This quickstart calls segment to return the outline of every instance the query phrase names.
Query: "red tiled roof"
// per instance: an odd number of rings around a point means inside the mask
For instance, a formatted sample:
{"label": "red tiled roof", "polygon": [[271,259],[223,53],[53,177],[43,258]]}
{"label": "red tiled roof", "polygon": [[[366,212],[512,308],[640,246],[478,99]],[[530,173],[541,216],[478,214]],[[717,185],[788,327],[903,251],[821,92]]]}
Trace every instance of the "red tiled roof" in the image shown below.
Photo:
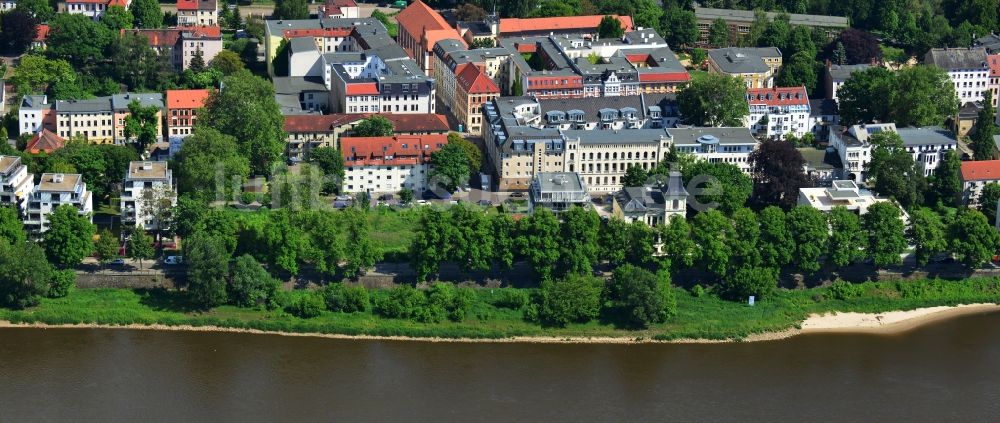
{"label": "red tiled roof", "polygon": [[[285,116],[284,130],[291,133],[302,132],[327,132],[341,126],[359,121],[372,114],[332,114],[330,115],[293,115]],[[379,115],[386,118],[392,122],[397,133],[418,133],[422,132],[435,133],[446,133],[450,130],[445,116],[438,114],[383,114]]]}
{"label": "red tiled roof", "polygon": [[965,161],[961,162],[961,173],[963,181],[975,181],[1000,180],[1000,160],[989,160],[985,161]]}
{"label": "red tiled roof", "polygon": [[445,39],[454,39],[465,44],[464,40],[455,29],[450,26],[441,15],[420,0],[416,0],[396,15],[396,20],[400,27],[415,39],[419,40],[426,51],[431,51],[436,43]]}
{"label": "red tiled roof", "polygon": [[166,90],[166,103],[165,105],[167,109],[193,109],[202,108],[212,91],[205,89],[187,89],[185,90]]}
{"label": "red tiled roof", "polygon": [[517,43],[516,46],[519,53],[533,53],[537,52],[537,48],[538,48],[537,44],[533,43]]}
{"label": "red tiled roof", "polygon": [[43,129],[36,134],[28,143],[25,150],[32,154],[38,154],[41,152],[48,154],[65,146],[65,140],[61,137],[47,129]]}
{"label": "red tiled roof", "polygon": [[[499,28],[499,32],[504,35],[526,32],[537,32],[583,30],[596,30],[605,15],[591,15],[589,16],[577,16],[534,18],[506,18],[500,20]],[[626,33],[632,31],[634,27],[632,18],[628,16],[622,16],[610,15],[619,19]]]}
{"label": "red tiled roof", "polygon": [[42,42],[46,41],[50,28],[48,24],[37,24],[37,30],[36,35],[34,41],[38,42]]}
{"label": "red tiled roof", "polygon": [[1000,54],[987,55],[987,61],[989,66],[990,72],[990,76],[996,77],[1000,75]]}
{"label": "red tiled roof", "polygon": [[472,63],[462,63],[456,70],[456,79],[457,85],[463,89],[467,94],[482,94],[499,93],[499,87],[476,65]]}
{"label": "red tiled roof", "polygon": [[151,46],[175,46],[181,35],[181,30],[171,29],[136,29],[124,30],[123,28],[122,33],[124,35],[126,31],[147,38]]}
{"label": "red tiled roof", "polygon": [[345,91],[345,95],[378,95],[379,91],[376,83],[372,82],[366,82],[362,83],[347,83]]}
{"label": "red tiled roof", "polygon": [[430,134],[428,135],[402,135],[391,137],[343,137],[340,141],[341,148],[346,166],[385,165],[405,165],[422,164],[427,161],[432,153],[447,144],[447,134]]}
{"label": "red tiled roof", "polygon": [[804,85],[798,87],[781,87],[754,89],[747,89],[747,99],[750,104],[763,104],[769,106],[792,105],[809,105],[809,99]]}
{"label": "red tiled roof", "polygon": [[639,74],[639,79],[640,83],[651,82],[686,82],[692,80],[688,72],[663,72],[661,73],[645,72]]}
{"label": "red tiled roof", "polygon": [[107,4],[109,6],[107,7],[119,6],[125,8],[129,7],[128,6],[128,0],[109,0]]}
{"label": "red tiled roof", "polygon": [[177,10],[198,10],[199,0],[177,0],[176,6]]}
{"label": "red tiled roof", "polygon": [[221,38],[221,26],[190,26],[177,29],[179,30],[192,33],[196,37]]}

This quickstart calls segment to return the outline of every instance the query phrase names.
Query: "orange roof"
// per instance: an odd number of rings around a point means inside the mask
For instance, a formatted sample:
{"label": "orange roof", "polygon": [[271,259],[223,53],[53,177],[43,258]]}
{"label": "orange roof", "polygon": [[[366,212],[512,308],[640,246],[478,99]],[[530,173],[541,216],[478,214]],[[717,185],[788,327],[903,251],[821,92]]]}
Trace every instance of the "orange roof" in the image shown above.
{"label": "orange roof", "polygon": [[345,91],[345,95],[378,95],[379,91],[376,83],[372,82],[368,82],[364,83],[347,83]]}
{"label": "orange roof", "polygon": [[32,154],[38,154],[41,152],[48,154],[65,146],[65,140],[61,137],[47,129],[43,129],[36,134],[28,143],[25,150]]}
{"label": "orange roof", "polygon": [[430,154],[447,144],[447,134],[430,134],[428,135],[400,135],[392,137],[344,137],[340,139],[344,160],[346,166],[422,164],[429,159]]}
{"label": "orange roof", "polygon": [[221,26],[190,26],[188,27],[184,27],[180,30],[193,33],[196,37],[202,37],[221,38]]}
{"label": "orange roof", "polygon": [[455,70],[457,83],[467,94],[482,94],[499,93],[499,88],[478,66],[472,63],[463,63]]}
{"label": "orange roof", "polygon": [[747,89],[747,99],[750,104],[764,104],[768,106],[793,105],[809,105],[808,95],[804,86],[798,87],[781,87],[754,89]]}
{"label": "orange roof", "polygon": [[[341,126],[359,121],[373,114],[353,114],[307,115],[285,115],[284,130],[291,133],[300,132],[329,132]],[[422,132],[433,133],[446,133],[450,130],[445,115],[429,114],[383,114],[379,115],[392,122],[396,133],[418,133]]]}
{"label": "orange roof", "polygon": [[1000,160],[989,160],[985,161],[965,161],[961,162],[961,173],[963,181],[977,181],[1000,180]]}
{"label": "orange roof", "polygon": [[50,28],[48,24],[37,24],[37,30],[36,35],[34,41],[38,42],[42,42],[46,41]]}
{"label": "orange roof", "polygon": [[649,82],[653,83],[658,82],[686,82],[691,80],[690,75],[686,72],[665,72],[659,73],[649,72],[639,73],[639,82],[644,83]]}
{"label": "orange roof", "polygon": [[[526,32],[574,31],[577,30],[596,30],[605,15],[592,15],[588,16],[574,16],[558,17],[536,18],[506,18],[500,20],[499,31],[502,35],[507,35]],[[634,26],[632,18],[628,16],[623,16],[611,15],[619,19],[626,33],[633,30]]]}
{"label": "orange roof", "polygon": [[[987,55],[988,59],[987,61],[990,69],[990,76],[1000,76],[1000,54],[995,54],[991,55]],[[41,26],[39,25],[39,31]]]}
{"label": "orange roof", "polygon": [[205,89],[187,89],[185,90],[166,90],[166,103],[165,105],[167,109],[193,109],[202,108],[212,91]]}
{"label": "orange roof", "polygon": [[199,1],[197,0],[177,0],[176,5],[178,10],[198,10]]}
{"label": "orange roof", "polygon": [[454,39],[465,44],[464,40],[455,29],[450,26],[441,15],[420,0],[416,0],[406,8],[397,14],[396,18],[398,25],[415,39],[419,40],[426,51],[430,52],[436,43],[445,39]]}

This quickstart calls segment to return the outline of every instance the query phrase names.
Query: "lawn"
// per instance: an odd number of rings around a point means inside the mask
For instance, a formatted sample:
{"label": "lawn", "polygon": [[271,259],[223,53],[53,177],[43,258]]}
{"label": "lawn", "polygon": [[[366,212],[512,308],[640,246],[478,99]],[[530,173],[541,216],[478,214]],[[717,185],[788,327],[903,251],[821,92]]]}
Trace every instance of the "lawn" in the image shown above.
{"label": "lawn", "polygon": [[708,73],[707,71],[699,70],[690,70],[689,73],[691,77],[692,81],[703,79],[707,77]]}
{"label": "lawn", "polygon": [[387,207],[379,207],[372,210],[368,215],[372,230],[371,237],[382,250],[387,253],[406,251],[413,239],[415,228],[418,222],[418,215],[414,209],[395,209]]}

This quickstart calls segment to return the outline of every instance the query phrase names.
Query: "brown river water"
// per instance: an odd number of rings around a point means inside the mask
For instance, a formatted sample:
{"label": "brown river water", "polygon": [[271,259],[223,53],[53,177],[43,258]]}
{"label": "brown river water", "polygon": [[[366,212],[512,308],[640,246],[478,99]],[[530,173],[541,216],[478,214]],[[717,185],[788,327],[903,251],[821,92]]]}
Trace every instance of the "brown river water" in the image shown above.
{"label": "brown river water", "polygon": [[779,341],[739,344],[590,345],[433,343],[392,341],[356,341],[228,333],[170,332],[94,329],[0,329],[0,422],[273,422],[360,422],[371,421],[508,422],[765,421],[798,422],[837,421],[919,422],[1000,421],[1000,314],[983,314],[937,322],[900,335],[809,334]]}

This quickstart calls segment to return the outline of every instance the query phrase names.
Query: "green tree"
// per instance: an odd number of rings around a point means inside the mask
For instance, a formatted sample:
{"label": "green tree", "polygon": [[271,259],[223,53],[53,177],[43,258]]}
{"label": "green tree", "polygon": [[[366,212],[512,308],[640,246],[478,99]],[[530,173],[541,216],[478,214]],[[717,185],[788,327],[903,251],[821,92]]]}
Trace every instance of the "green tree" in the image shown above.
{"label": "green tree", "polygon": [[816,69],[816,62],[814,58],[814,53],[803,51],[791,56],[787,63],[783,65],[776,78],[776,84],[783,86],[806,86],[807,93],[815,91],[818,79]]}
{"label": "green tree", "polygon": [[29,54],[21,57],[20,63],[11,81],[18,93],[27,94],[44,92],[50,86],[60,82],[76,83],[78,77],[70,64],[64,60],[50,60],[41,55]]}
{"label": "green tree", "polygon": [[972,142],[973,155],[975,160],[992,160],[995,156],[995,146],[994,135],[997,135],[996,125],[994,121],[996,112],[992,105],[992,97],[991,90],[984,90],[984,94],[983,108],[980,110],[975,124],[971,131],[972,134],[970,138]]}
{"label": "green tree", "polygon": [[650,175],[639,165],[629,165],[623,178],[622,179],[622,186],[627,187],[643,187]]}
{"label": "green tree", "polygon": [[731,37],[728,23],[724,19],[720,18],[713,21],[709,29],[708,42],[711,46],[718,48],[730,47]]}
{"label": "green tree", "polygon": [[832,209],[828,214],[830,229],[830,236],[828,244],[827,261],[837,267],[845,267],[864,257],[864,249],[867,240],[861,226],[861,219],[857,214],[839,206]]}
{"label": "green tree", "polygon": [[383,258],[382,253],[371,236],[371,224],[365,211],[355,208],[350,208],[343,212],[345,232],[346,237],[349,241],[346,245],[345,255],[346,261],[344,269],[345,276],[352,278],[362,274]]}
{"label": "green tree", "polygon": [[244,23],[240,9],[238,3],[233,10],[231,16],[229,23],[230,28],[235,30],[239,30],[244,29]]}
{"label": "green tree", "polygon": [[94,65],[104,61],[106,57],[105,52],[115,39],[117,35],[106,26],[97,22],[86,16],[79,14],[58,14],[49,22],[50,30],[47,40],[47,55],[53,59],[62,59],[68,61],[76,70],[89,69]]}
{"label": "green tree", "polygon": [[492,229],[491,223],[480,209],[463,205],[449,208],[449,221],[450,227],[447,235],[449,239],[448,246],[450,261],[456,262],[464,271],[485,271],[491,268],[491,260],[493,256],[493,246],[491,241]]}
{"label": "green tree", "polygon": [[561,275],[574,274],[589,274],[593,271],[593,267],[597,262],[599,250],[599,236],[600,218],[596,211],[575,206],[561,214],[562,220],[560,227],[560,239],[570,241],[560,243],[560,256],[557,266]]}
{"label": "green tree", "polygon": [[316,166],[320,169],[327,178],[324,182],[323,187],[323,192],[327,194],[339,194],[341,186],[340,182],[344,180],[345,173],[344,168],[343,156],[339,149],[331,147],[318,147],[309,150],[307,157],[307,162]]}
{"label": "green tree", "polygon": [[667,34],[667,39],[670,45],[683,47],[694,45],[698,38],[699,34],[698,21],[695,13],[691,10],[686,10],[677,8],[672,10],[668,10],[664,17],[664,27]]}
{"label": "green tree", "polygon": [[199,46],[198,47],[188,65],[188,69],[194,72],[201,72],[206,69],[206,64],[204,59],[204,55]]}
{"label": "green tree", "polygon": [[463,137],[457,133],[452,132],[448,134],[447,140],[449,144],[456,144],[462,148],[466,155],[469,165],[470,174],[474,174],[480,171],[482,167],[482,150],[472,142]]}
{"label": "green tree", "polygon": [[936,201],[942,205],[950,207],[960,204],[962,193],[961,166],[961,161],[959,154],[956,150],[949,150],[944,153],[942,160],[934,171],[931,187]]}
{"label": "green tree", "polygon": [[308,5],[305,0],[276,0],[274,10],[271,19],[288,20],[306,19],[309,18],[309,12]]}
{"label": "green tree", "polygon": [[994,183],[987,183],[982,189],[978,202],[979,203],[978,210],[982,212],[988,219],[991,225],[995,225],[996,223],[997,210],[998,202],[1000,202],[1000,184]]}
{"label": "green tree", "polygon": [[745,266],[737,269],[730,275],[726,279],[726,288],[730,296],[735,299],[745,299],[752,295],[759,299],[767,296],[777,287],[778,275],[778,270],[774,268],[762,267]]}
{"label": "green tree", "polygon": [[[896,92],[892,99],[890,110],[894,112],[892,121],[901,127],[942,125],[948,117],[953,116],[957,113],[958,103],[954,87],[947,73],[936,66],[920,65],[914,67],[904,68],[896,73]],[[992,122],[993,116],[988,114],[987,122]]]}
{"label": "green tree", "polygon": [[143,106],[138,100],[134,100],[128,104],[129,115],[125,119],[124,136],[132,141],[140,152],[145,152],[149,146],[155,142],[158,136],[160,108],[155,105]]}
{"label": "green tree", "polygon": [[608,283],[605,307],[614,317],[617,321],[626,326],[637,328],[644,328],[654,323],[661,323],[676,313],[676,300],[673,296],[668,273],[664,272],[658,275],[641,268],[627,264],[614,270],[613,276]]}
{"label": "green tree", "polygon": [[49,1],[45,0],[18,0],[15,9],[24,11],[35,17],[38,22],[47,22],[54,16],[55,12]]}
{"label": "green tree", "polygon": [[4,239],[0,239],[0,306],[19,309],[36,305],[40,296],[46,294],[49,284],[54,272],[50,264],[46,260],[45,253],[36,243],[29,243],[18,245],[12,245]]}
{"label": "green tree", "polygon": [[732,223],[727,217],[717,210],[709,210],[695,215],[691,227],[691,236],[694,242],[699,246],[698,257],[702,267],[719,277],[725,276],[733,251],[730,247],[736,236]]}
{"label": "green tree", "polygon": [[160,28],[164,22],[164,15],[157,0],[133,0],[130,5],[130,10],[135,19],[134,26],[137,28]]}
{"label": "green tree", "polygon": [[600,22],[598,28],[598,33],[601,38],[620,39],[624,34],[624,29],[618,19],[607,14]]}
{"label": "green tree", "polygon": [[811,273],[819,270],[821,266],[820,259],[821,255],[827,251],[829,232],[826,216],[818,210],[809,206],[795,206],[787,215],[787,226],[795,245],[795,251],[793,255],[793,262],[797,264],[798,268],[804,272]]}
{"label": "green tree", "polygon": [[166,63],[150,45],[145,36],[130,33],[126,33],[122,38],[110,46],[113,71],[116,79],[128,86],[130,90],[152,90],[158,88],[167,74]]}
{"label": "green tree", "polygon": [[761,256],[759,246],[761,232],[759,222],[755,213],[749,209],[745,208],[741,208],[733,212],[732,217],[732,223],[734,227],[733,238],[729,244],[731,252],[730,262],[729,264],[730,268],[736,268],[750,266],[758,266],[761,262]]}
{"label": "green tree", "polygon": [[667,267],[674,269],[681,269],[691,267],[698,255],[698,246],[692,238],[690,226],[684,216],[671,216],[669,224],[659,227],[659,233],[661,241],[663,244],[664,256],[669,262]]}
{"label": "green tree", "polygon": [[768,206],[761,211],[758,218],[761,230],[759,244],[762,262],[765,267],[780,268],[791,262],[796,247],[792,235],[787,226],[785,212],[777,206]]}
{"label": "green tree", "polygon": [[696,68],[700,68],[700,66],[704,63],[707,58],[707,54],[704,49],[696,48],[692,49],[690,57],[691,64]]}
{"label": "green tree", "polygon": [[350,313],[367,311],[370,306],[370,296],[367,289],[363,286],[347,286],[341,283],[332,283],[324,288],[322,292],[325,299],[327,309],[334,312]]}
{"label": "green tree", "polygon": [[793,144],[787,141],[773,139],[764,141],[749,156],[754,182],[753,193],[754,203],[764,205],[776,204],[788,209],[797,203],[800,188],[810,186],[810,179],[803,171],[806,163],[800,151],[795,148]]}
{"label": "green tree", "polygon": [[[203,201],[214,200],[219,197],[226,198],[233,198],[239,190],[239,186],[247,177],[250,171],[250,166],[247,158],[239,154],[236,139],[211,128],[198,126],[194,133],[186,138],[179,152],[175,158],[177,164],[176,169],[178,174],[179,192],[188,194]],[[217,186],[216,174],[222,173],[224,183],[221,187]],[[223,192],[216,191],[221,188]]]}
{"label": "green tree", "polygon": [[449,143],[438,150],[431,153],[431,162],[432,168],[429,174],[432,187],[439,187],[444,189],[449,192],[453,192],[460,186],[467,184],[470,176],[470,163],[468,157],[464,148],[457,144],[453,143]]}
{"label": "green tree", "polygon": [[155,253],[153,243],[153,239],[140,227],[131,228],[126,252],[129,258],[139,261],[141,270],[143,267],[143,261],[152,259]]}
{"label": "green tree", "polygon": [[27,237],[21,220],[16,209],[10,206],[0,206],[0,240],[6,240],[12,246],[20,246],[26,242]]}
{"label": "green tree", "polygon": [[289,305],[286,307],[286,311],[295,316],[304,319],[312,318],[321,315],[324,307],[324,302],[321,296],[313,292],[307,292],[296,299]]}
{"label": "green tree", "polygon": [[43,233],[43,242],[50,262],[62,268],[72,267],[81,263],[82,259],[90,254],[93,250],[92,238],[96,230],[88,215],[81,215],[76,208],[70,205],[60,205],[49,216],[49,229]]}
{"label": "green tree", "polygon": [[233,264],[230,282],[227,286],[228,298],[228,303],[241,307],[253,307],[266,306],[273,301],[280,287],[278,282],[268,274],[266,270],[250,255],[245,254],[236,258]]}
{"label": "green tree", "polygon": [[184,256],[187,267],[187,275],[188,291],[192,302],[205,309],[212,308],[225,303],[227,299],[226,287],[229,270],[229,257],[220,238],[201,233],[197,233],[185,239]]}
{"label": "green tree", "polygon": [[906,250],[907,246],[905,235],[905,227],[901,212],[897,206],[890,202],[879,202],[870,206],[862,219],[864,228],[868,238],[868,252],[869,256],[877,267],[899,264],[902,262],[901,254]]}
{"label": "green tree", "polygon": [[450,228],[445,215],[441,210],[434,208],[423,208],[420,212],[417,228],[409,247],[410,264],[417,276],[417,281],[425,281],[432,275],[437,273],[441,262],[448,256],[448,236],[447,232]]}
{"label": "green tree", "polygon": [[126,29],[132,29],[135,18],[130,11],[121,6],[111,6],[106,10],[101,18],[100,22],[113,31],[117,32]]}
{"label": "green tree", "polygon": [[27,12],[16,9],[0,14],[0,42],[6,52],[14,54],[20,54],[29,48],[37,34],[37,19]]}
{"label": "green tree", "polygon": [[630,263],[636,265],[643,265],[651,260],[655,251],[654,244],[656,240],[654,230],[641,221],[634,221],[628,225],[626,233],[627,244],[626,255],[626,260]]}
{"label": "green tree", "polygon": [[664,10],[657,0],[637,0],[635,6],[635,11],[632,15],[636,26],[655,29],[659,28],[662,19],[664,15]]}
{"label": "green tree", "polygon": [[105,264],[118,257],[119,257],[119,244],[117,239],[111,232],[105,229],[98,233],[99,238],[94,242],[93,249],[98,260],[103,264]]}
{"label": "green tree", "polygon": [[914,161],[911,153],[906,150],[899,135],[894,132],[883,131],[870,136],[869,141],[873,146],[870,162],[866,164],[865,170],[869,184],[877,194],[893,198],[905,207],[909,207],[922,202],[922,189],[924,182],[923,172]]}
{"label": "green tree", "polygon": [[930,257],[947,249],[947,227],[939,215],[929,208],[917,208],[910,215],[910,226],[907,233],[909,242],[915,246],[915,258],[918,266],[924,266],[928,264]]}
{"label": "green tree", "polygon": [[219,71],[225,76],[230,75],[244,69],[245,66],[242,60],[238,54],[229,50],[222,50],[211,60],[210,67]]}
{"label": "green tree", "polygon": [[360,121],[352,130],[352,135],[359,137],[392,137],[395,131],[393,123],[382,115],[373,115]]}
{"label": "green tree", "polygon": [[406,205],[411,204],[414,198],[414,193],[412,189],[406,188],[402,188],[398,193],[399,199],[401,204]]}
{"label": "green tree", "polygon": [[714,163],[706,161],[698,161],[686,167],[682,170],[684,182],[686,186],[695,188],[692,193],[697,204],[708,206],[715,205],[726,214],[744,206],[749,198],[753,189],[753,181],[735,165],[728,163]]}
{"label": "green tree", "polygon": [[860,124],[878,121],[883,122],[891,122],[891,101],[897,91],[896,84],[896,79],[892,72],[880,67],[871,67],[871,68],[853,73],[837,92],[839,108],[842,122],[847,125]]}
{"label": "green tree", "polygon": [[971,269],[976,269],[981,267],[992,259],[1000,246],[1000,235],[994,227],[990,225],[983,214],[975,210],[966,210],[960,212],[949,227],[948,241],[949,245],[949,251],[959,257],[964,265]]}
{"label": "green tree", "polygon": [[525,257],[542,280],[547,280],[551,278],[553,269],[560,257],[560,241],[559,237],[560,227],[559,221],[553,213],[547,209],[541,208],[528,217],[519,221],[517,244],[521,256]]}
{"label": "green tree", "polygon": [[749,113],[749,107],[746,100],[745,85],[741,79],[718,74],[708,74],[706,77],[694,80],[677,94],[678,106],[685,123],[696,126],[733,127],[743,125],[743,120]]}
{"label": "green tree", "polygon": [[617,216],[613,216],[600,226],[599,233],[600,258],[606,261],[613,266],[619,266],[626,263],[627,250],[629,245],[627,233],[629,224]]}
{"label": "green tree", "polygon": [[285,148],[284,118],[275,100],[273,86],[267,81],[250,73],[245,69],[224,78],[223,83],[225,88],[210,95],[205,108],[199,115],[198,124],[216,129],[221,133],[235,137],[240,154],[248,159],[252,173],[256,175],[270,175],[274,164],[278,162]]}
{"label": "green tree", "polygon": [[597,318],[600,312],[602,294],[604,287],[604,280],[588,275],[571,275],[565,278],[552,281],[543,281],[541,289],[541,306],[539,310],[539,317],[545,324],[562,327],[572,323],[584,323]]}

